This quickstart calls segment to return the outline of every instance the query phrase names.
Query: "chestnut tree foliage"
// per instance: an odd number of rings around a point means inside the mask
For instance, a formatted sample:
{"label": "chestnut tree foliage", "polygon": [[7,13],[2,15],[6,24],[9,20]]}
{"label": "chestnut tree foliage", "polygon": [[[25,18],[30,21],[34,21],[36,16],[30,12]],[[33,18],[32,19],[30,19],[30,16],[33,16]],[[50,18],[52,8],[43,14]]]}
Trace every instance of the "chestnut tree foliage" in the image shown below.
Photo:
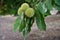
{"label": "chestnut tree foliage", "polygon": [[36,22],[38,29],[45,31],[46,31],[45,17],[49,15],[51,15],[50,12],[53,8],[54,8],[59,11],[60,11],[60,0],[2,0],[4,1],[0,0],[0,14],[6,14],[4,13],[8,14],[12,14],[17,15],[18,13],[18,16],[14,24],[14,30],[15,32],[18,28],[18,31],[22,33],[24,38],[26,38],[26,37],[31,30],[31,28],[34,22],[35,19],[36,21]]}
{"label": "chestnut tree foliage", "polygon": [[[14,31],[16,31],[18,29],[20,33],[21,31],[24,37],[25,38],[31,30],[31,28],[34,22],[35,19],[36,21],[36,22],[38,29],[45,31],[46,31],[45,17],[49,15],[51,15],[50,12],[53,8],[54,8],[59,11],[60,11],[60,0],[24,0],[27,2],[22,3],[18,10],[18,15],[19,15],[16,20],[14,24]],[[31,10],[32,10],[32,11],[31,12]]]}

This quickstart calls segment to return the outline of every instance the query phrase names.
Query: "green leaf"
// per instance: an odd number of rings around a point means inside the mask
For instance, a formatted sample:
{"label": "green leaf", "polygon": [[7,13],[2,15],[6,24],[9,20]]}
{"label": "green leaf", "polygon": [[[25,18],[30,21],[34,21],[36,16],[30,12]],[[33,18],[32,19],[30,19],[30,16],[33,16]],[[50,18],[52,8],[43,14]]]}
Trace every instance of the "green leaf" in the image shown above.
{"label": "green leaf", "polygon": [[47,8],[46,8],[45,4],[44,4],[40,2],[41,3],[38,3],[37,7],[39,11],[43,14],[47,12]]}
{"label": "green leaf", "polygon": [[27,18],[25,18],[24,22],[25,20],[25,26],[24,24],[25,27],[22,31],[23,36],[26,37],[28,33],[28,29],[27,31],[28,27]]}
{"label": "green leaf", "polygon": [[56,4],[60,6],[60,0],[54,0]]}
{"label": "green leaf", "polygon": [[36,9],[36,21],[38,29],[42,30],[46,30],[46,26],[43,15],[42,15],[38,9]]}
{"label": "green leaf", "polygon": [[24,39],[25,40],[26,40],[28,33],[26,29],[26,27],[22,32]]}
{"label": "green leaf", "polygon": [[25,27],[25,23],[24,20],[23,20],[20,25],[19,30],[19,32],[22,32]]}
{"label": "green leaf", "polygon": [[48,10],[52,10],[52,0],[46,0],[46,2],[45,3]]}
{"label": "green leaf", "polygon": [[17,28],[21,26],[20,25],[23,19],[23,13],[21,13],[17,18],[14,24],[14,30],[15,32]]}
{"label": "green leaf", "polygon": [[51,15],[50,12],[49,13],[45,5],[46,4],[44,4],[40,2],[39,4],[38,2],[37,8],[40,12],[41,13],[42,13],[45,18],[47,15]]}
{"label": "green leaf", "polygon": [[33,19],[32,18],[27,18],[26,21],[25,25],[26,23],[25,27],[22,32],[24,37],[28,36],[27,35],[31,30],[31,28],[33,23]]}
{"label": "green leaf", "polygon": [[60,10],[60,6],[55,6],[55,7],[59,12]]}
{"label": "green leaf", "polygon": [[59,11],[60,11],[60,6],[56,5],[54,5],[54,8]]}
{"label": "green leaf", "polygon": [[50,12],[50,11],[48,11],[42,15],[45,17],[49,15],[51,15]]}
{"label": "green leaf", "polygon": [[27,25],[29,24],[26,23],[25,27],[22,32],[24,38],[26,38],[26,37],[28,34],[28,26]]}
{"label": "green leaf", "polygon": [[27,21],[29,22],[28,25],[28,34],[31,30],[31,28],[34,22],[34,18],[31,18]]}

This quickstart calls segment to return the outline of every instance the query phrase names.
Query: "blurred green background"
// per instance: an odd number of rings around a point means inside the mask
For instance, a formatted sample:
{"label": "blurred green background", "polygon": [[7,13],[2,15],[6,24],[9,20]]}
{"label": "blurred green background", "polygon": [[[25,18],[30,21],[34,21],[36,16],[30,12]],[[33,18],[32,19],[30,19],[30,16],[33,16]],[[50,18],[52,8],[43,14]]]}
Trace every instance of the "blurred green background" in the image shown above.
{"label": "blurred green background", "polygon": [[0,0],[0,15],[12,15],[16,16],[17,15],[17,11],[18,9],[21,5],[21,4],[25,2],[24,0]]}

